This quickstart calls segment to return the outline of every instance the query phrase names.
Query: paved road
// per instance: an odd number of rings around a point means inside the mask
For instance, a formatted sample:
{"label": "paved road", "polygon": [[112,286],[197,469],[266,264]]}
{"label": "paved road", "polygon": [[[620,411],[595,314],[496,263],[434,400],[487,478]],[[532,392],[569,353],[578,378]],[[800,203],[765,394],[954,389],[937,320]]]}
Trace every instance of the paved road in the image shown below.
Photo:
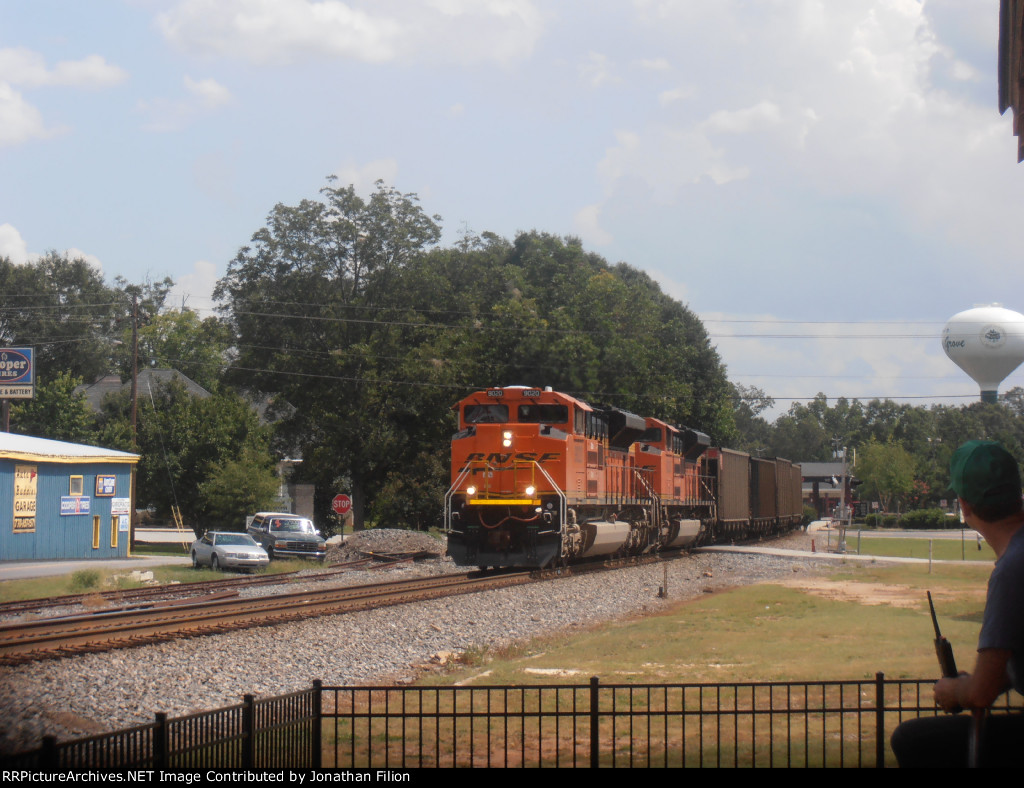
{"label": "paved road", "polygon": [[191,565],[190,556],[135,556],[125,559],[30,561],[12,561],[0,562],[0,581],[70,574],[81,569],[99,568],[133,570],[150,568],[156,566],[172,564],[183,565]]}

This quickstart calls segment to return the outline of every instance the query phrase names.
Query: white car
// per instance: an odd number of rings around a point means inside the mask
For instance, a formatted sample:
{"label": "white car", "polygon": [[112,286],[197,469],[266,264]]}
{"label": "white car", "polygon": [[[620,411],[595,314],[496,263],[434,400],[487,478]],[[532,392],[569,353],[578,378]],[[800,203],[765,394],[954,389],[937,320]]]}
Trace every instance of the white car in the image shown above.
{"label": "white car", "polygon": [[197,568],[208,565],[214,569],[226,568],[255,570],[269,565],[269,557],[266,551],[247,534],[232,532],[215,532],[208,532],[192,544],[191,555],[193,566]]}

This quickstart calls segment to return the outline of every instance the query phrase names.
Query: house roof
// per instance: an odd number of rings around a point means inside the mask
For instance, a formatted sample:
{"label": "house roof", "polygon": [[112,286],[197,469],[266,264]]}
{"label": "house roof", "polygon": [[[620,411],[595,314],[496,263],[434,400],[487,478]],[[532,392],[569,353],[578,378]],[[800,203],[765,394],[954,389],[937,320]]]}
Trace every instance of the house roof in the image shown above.
{"label": "house roof", "polygon": [[88,462],[135,463],[139,461],[139,455],[106,448],[64,442],[29,436],[7,433],[0,433],[0,459],[23,460],[38,462],[65,463]]}
{"label": "house roof", "polygon": [[[183,384],[188,392],[194,396],[201,398],[212,397],[211,393],[180,372],[169,369],[147,369],[139,370],[138,379],[138,389],[140,396],[145,396],[151,387],[166,385],[173,380],[177,380]],[[87,401],[94,411],[99,412],[102,408],[103,399],[109,394],[130,389],[130,381],[124,383],[118,375],[106,375],[92,384],[77,387],[76,391],[84,393]]]}

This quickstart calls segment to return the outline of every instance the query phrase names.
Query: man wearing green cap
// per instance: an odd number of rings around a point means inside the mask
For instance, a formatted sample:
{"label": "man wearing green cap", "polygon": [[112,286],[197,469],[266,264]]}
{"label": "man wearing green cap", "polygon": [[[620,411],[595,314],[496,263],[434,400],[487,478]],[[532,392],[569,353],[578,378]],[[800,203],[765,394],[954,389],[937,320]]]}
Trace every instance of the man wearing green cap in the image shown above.
{"label": "man wearing green cap", "polygon": [[[950,460],[951,487],[956,492],[966,523],[980,533],[996,553],[996,563],[990,579],[974,672],[939,680],[934,687],[935,702],[949,713],[964,709],[981,713],[1002,693],[1011,687],[1024,694],[1024,515],[1019,468],[1014,457],[994,441],[970,441],[959,448]],[[968,766],[972,728],[970,715],[920,718],[903,723],[893,732],[892,745],[901,766]],[[984,721],[977,756],[978,765],[1024,766],[1024,714],[992,715]]]}

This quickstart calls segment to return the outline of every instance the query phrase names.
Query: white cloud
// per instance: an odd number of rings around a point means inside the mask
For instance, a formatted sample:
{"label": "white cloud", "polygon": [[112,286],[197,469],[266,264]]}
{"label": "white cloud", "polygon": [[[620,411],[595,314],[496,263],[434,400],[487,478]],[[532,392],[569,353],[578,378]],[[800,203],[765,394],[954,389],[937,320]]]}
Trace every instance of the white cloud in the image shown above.
{"label": "white cloud", "polygon": [[574,216],[574,229],[586,244],[600,247],[608,245],[614,240],[612,236],[600,226],[600,205],[589,205],[580,209]]}
{"label": "white cloud", "polygon": [[199,100],[202,105],[208,108],[214,108],[229,102],[231,95],[227,88],[217,82],[213,79],[193,80],[187,75],[184,80],[186,89]]}
{"label": "white cloud", "polygon": [[820,392],[831,398],[842,396],[864,402],[877,397],[907,398],[930,397],[935,398],[907,400],[919,404],[959,402],[940,398],[974,393],[975,386],[942,354],[940,338],[941,326],[898,322],[845,324],[835,323],[796,323],[768,313],[739,315],[703,312],[700,316],[728,370],[730,381],[757,386],[778,401],[766,416],[771,419],[788,410],[793,401],[810,399]]}
{"label": "white cloud", "polygon": [[[18,264],[33,262],[42,256],[37,253],[30,253],[27,244],[16,227],[8,223],[0,224],[0,257],[8,256],[13,263]],[[83,259],[98,270],[102,270],[102,265],[99,258],[71,246],[62,253],[73,259]]]}
{"label": "white cloud", "polygon": [[31,105],[9,84],[0,82],[0,146],[20,144],[31,139],[45,138],[56,133],[56,130],[48,130],[38,109]]}
{"label": "white cloud", "polygon": [[578,72],[582,80],[594,88],[610,84],[621,83],[621,79],[615,75],[612,62],[606,55],[595,52],[589,52],[584,60],[578,65]]}
{"label": "white cloud", "polygon": [[353,185],[357,193],[365,195],[374,192],[376,180],[382,180],[387,184],[393,184],[397,181],[398,169],[398,162],[393,159],[381,159],[372,161],[360,166],[350,162],[342,165],[333,173],[337,178],[337,185],[341,187]]}
{"label": "white cloud", "polygon": [[639,61],[640,67],[652,71],[667,71],[671,69],[669,61],[664,58],[655,58],[653,59],[643,59]]}
{"label": "white cloud", "polygon": [[137,110],[147,117],[142,127],[147,131],[162,132],[177,131],[192,122],[201,112],[213,110],[230,102],[231,95],[228,89],[213,79],[194,80],[186,75],[183,79],[183,85],[188,97],[173,99],[160,97],[155,99],[138,101]]}
{"label": "white cloud", "polygon": [[215,264],[204,260],[194,262],[191,272],[176,278],[175,284],[169,292],[165,303],[168,307],[179,308],[183,303],[185,307],[202,313],[213,309],[213,298],[212,294],[218,278],[217,268]]}
{"label": "white cloud", "polygon": [[172,9],[158,17],[157,24],[164,36],[185,50],[269,63],[287,63],[313,58],[348,58],[371,63],[424,59],[454,62],[509,61],[527,56],[543,31],[543,17],[532,0],[348,0],[180,0]]}
{"label": "white cloud", "polygon": [[696,90],[691,86],[684,86],[662,91],[658,96],[659,103],[664,107],[677,102],[692,98],[696,95]]}
{"label": "white cloud", "polygon": [[79,88],[100,88],[116,84],[127,78],[127,73],[94,54],[81,60],[58,62],[52,69],[48,68],[42,55],[25,48],[0,48],[0,146],[20,144],[32,139],[49,138],[66,130],[62,128],[48,129],[39,110],[25,99],[13,86],[28,88],[55,86]]}
{"label": "white cloud", "polygon": [[25,47],[0,49],[0,80],[10,83],[28,87],[49,86],[66,86],[82,88],[100,88],[118,84],[126,80],[129,75],[122,69],[108,63],[103,57],[94,54],[77,61],[60,61],[51,69],[47,68],[44,56]]}
{"label": "white cloud", "polygon": [[29,258],[29,254],[27,249],[27,245],[20,233],[16,228],[9,224],[0,224],[0,257],[7,256],[13,263],[20,264],[26,262]]}
{"label": "white cloud", "polygon": [[[597,166],[607,204],[620,194],[634,211],[640,185],[655,203],[673,203],[686,188],[705,182],[721,186],[753,178],[762,188],[782,188],[820,195],[822,201],[834,197],[875,199],[910,232],[937,233],[965,245],[978,238],[1005,238],[1005,228],[1019,223],[1019,176],[1005,162],[1013,153],[1009,118],[999,118],[990,105],[975,105],[969,93],[953,95],[943,90],[940,73],[959,79],[974,79],[973,71],[940,40],[929,16],[930,5],[916,0],[845,0],[841,4],[809,0],[770,0],[753,6],[736,0],[696,3],[667,0],[634,0],[649,46],[674,39],[680,52],[672,70],[684,72],[693,64],[702,64],[701,93],[652,85],[646,96],[647,108],[624,120]],[[614,227],[615,211],[605,211],[605,226]],[[707,30],[720,31],[709,41]]]}
{"label": "white cloud", "polygon": [[704,129],[711,133],[717,132],[722,133],[743,134],[779,124],[782,120],[782,113],[778,105],[769,101],[763,101],[751,107],[736,111],[721,110],[713,113],[703,125]]}

